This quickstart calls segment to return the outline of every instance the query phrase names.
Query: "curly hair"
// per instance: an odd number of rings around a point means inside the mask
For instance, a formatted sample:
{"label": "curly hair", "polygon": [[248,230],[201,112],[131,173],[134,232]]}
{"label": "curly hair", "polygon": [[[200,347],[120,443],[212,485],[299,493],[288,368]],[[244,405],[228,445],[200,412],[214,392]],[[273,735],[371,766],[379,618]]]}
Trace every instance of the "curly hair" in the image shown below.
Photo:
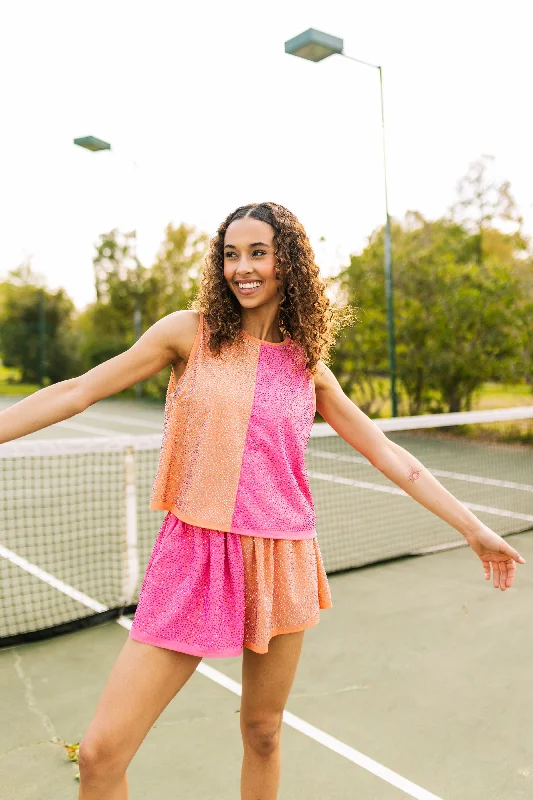
{"label": "curly hair", "polygon": [[313,251],[303,226],[292,212],[283,206],[272,202],[262,202],[239,207],[226,217],[211,240],[203,263],[199,291],[188,307],[203,313],[209,330],[209,346],[212,352],[218,355],[222,347],[235,341],[241,329],[241,306],[227,284],[224,274],[224,239],[227,228],[235,220],[250,217],[269,224],[274,230],[273,245],[275,253],[275,275],[280,281],[279,325],[283,334],[289,337],[299,347],[308,375],[316,374],[318,361],[329,362],[331,348],[341,327],[355,321],[355,310],[349,306],[340,307],[331,303],[325,292],[331,280],[320,278]]}

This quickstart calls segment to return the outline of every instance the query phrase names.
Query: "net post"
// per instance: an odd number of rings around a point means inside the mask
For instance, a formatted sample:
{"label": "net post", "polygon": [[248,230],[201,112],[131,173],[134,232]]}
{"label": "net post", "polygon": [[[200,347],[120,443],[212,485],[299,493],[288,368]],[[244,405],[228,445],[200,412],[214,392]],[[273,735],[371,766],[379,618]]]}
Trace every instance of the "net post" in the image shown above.
{"label": "net post", "polygon": [[135,471],[135,451],[133,445],[128,445],[124,452],[125,503],[125,534],[123,538],[123,575],[121,605],[127,606],[132,603],[139,576],[139,562],[137,534],[137,506]]}

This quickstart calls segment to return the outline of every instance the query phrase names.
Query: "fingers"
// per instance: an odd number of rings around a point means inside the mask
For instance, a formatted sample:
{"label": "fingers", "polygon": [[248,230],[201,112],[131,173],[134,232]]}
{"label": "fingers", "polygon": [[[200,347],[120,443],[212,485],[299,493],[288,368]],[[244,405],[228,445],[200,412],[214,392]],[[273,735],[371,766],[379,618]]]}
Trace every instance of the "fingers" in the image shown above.
{"label": "fingers", "polygon": [[494,588],[498,588],[500,585],[500,564],[495,561],[491,562],[492,566],[493,574],[493,584]]}
{"label": "fingers", "polygon": [[506,566],[506,562],[500,562],[500,582],[499,587],[503,592],[507,588],[507,584],[506,586],[508,575]]}
{"label": "fingers", "polygon": [[513,559],[510,559],[506,562],[499,562],[495,561],[483,562],[484,576],[486,580],[490,580],[490,569],[492,565],[493,579],[493,584],[494,588],[498,588],[503,591],[512,586],[516,573],[516,565]]}
{"label": "fingers", "polygon": [[516,566],[515,561],[511,559],[509,562],[506,562],[506,570],[507,574],[506,583],[507,588],[511,586],[514,580],[516,573]]}

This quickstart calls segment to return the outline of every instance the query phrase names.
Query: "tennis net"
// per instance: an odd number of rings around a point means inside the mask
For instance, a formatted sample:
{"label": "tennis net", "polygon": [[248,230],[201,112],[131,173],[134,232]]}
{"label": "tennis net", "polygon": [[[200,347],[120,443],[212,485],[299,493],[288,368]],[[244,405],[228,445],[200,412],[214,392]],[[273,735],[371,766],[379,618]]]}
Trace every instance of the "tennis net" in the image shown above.
{"label": "tennis net", "polygon": [[[134,609],[151,550],[165,513],[149,509],[148,504],[159,455],[162,434],[55,440],[24,439],[0,445],[0,646],[40,638],[101,621]],[[325,423],[316,423],[306,450],[306,463],[317,515],[317,534],[327,573],[358,567],[397,557],[427,553],[466,544],[462,536],[395,486]],[[502,536],[533,529],[533,406],[521,408],[375,420],[390,439],[408,450],[485,523]]]}

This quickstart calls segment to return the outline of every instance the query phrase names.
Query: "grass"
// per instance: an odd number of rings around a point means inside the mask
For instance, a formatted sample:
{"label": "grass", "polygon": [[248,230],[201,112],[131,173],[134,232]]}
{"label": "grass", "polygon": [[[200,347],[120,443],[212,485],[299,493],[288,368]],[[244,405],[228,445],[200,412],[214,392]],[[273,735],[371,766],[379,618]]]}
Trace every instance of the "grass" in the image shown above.
{"label": "grass", "polygon": [[[499,384],[487,381],[474,395],[472,405],[472,410],[483,410],[533,405],[533,389],[524,382],[517,384]],[[37,384],[28,384],[18,383],[20,373],[19,369],[3,367],[0,363],[0,395],[8,396],[33,394],[41,387]],[[388,398],[380,410],[379,416],[385,418],[391,416],[391,404]],[[381,383],[380,390],[385,396],[388,392],[390,384],[386,378],[380,378]],[[132,398],[134,389],[130,388],[116,396]],[[354,394],[353,400],[357,403],[357,398]],[[163,398],[157,402],[165,402]]]}
{"label": "grass", "polygon": [[[524,382],[516,384],[502,384],[487,382],[481,386],[479,390],[473,395],[471,410],[484,410],[533,405],[533,389]],[[388,397],[380,408],[378,416],[382,418],[387,418],[391,416],[391,403]],[[384,378],[379,378],[380,384],[379,389],[381,396],[387,396],[390,391],[390,382]],[[353,402],[358,403],[357,392],[352,395]],[[404,416],[401,405],[399,415]],[[400,405],[400,395],[398,395]]]}
{"label": "grass", "polygon": [[520,406],[533,405],[533,391],[526,383],[506,385],[487,382],[475,396],[473,402],[473,410],[478,410]]}
{"label": "grass", "polygon": [[16,368],[8,368],[0,364],[0,395],[9,395],[30,394],[36,391],[40,388],[39,384],[19,383],[20,377],[20,371]]}
{"label": "grass", "polygon": [[[37,383],[23,383],[19,382],[20,376],[20,371],[16,368],[9,368],[5,367],[0,364],[0,396],[8,396],[29,395],[35,393],[42,387]],[[136,395],[134,387],[130,387],[114,396],[118,398],[132,398]],[[144,401],[147,402],[153,401],[153,398],[144,397]],[[160,399],[155,402],[164,403],[164,398]]]}

